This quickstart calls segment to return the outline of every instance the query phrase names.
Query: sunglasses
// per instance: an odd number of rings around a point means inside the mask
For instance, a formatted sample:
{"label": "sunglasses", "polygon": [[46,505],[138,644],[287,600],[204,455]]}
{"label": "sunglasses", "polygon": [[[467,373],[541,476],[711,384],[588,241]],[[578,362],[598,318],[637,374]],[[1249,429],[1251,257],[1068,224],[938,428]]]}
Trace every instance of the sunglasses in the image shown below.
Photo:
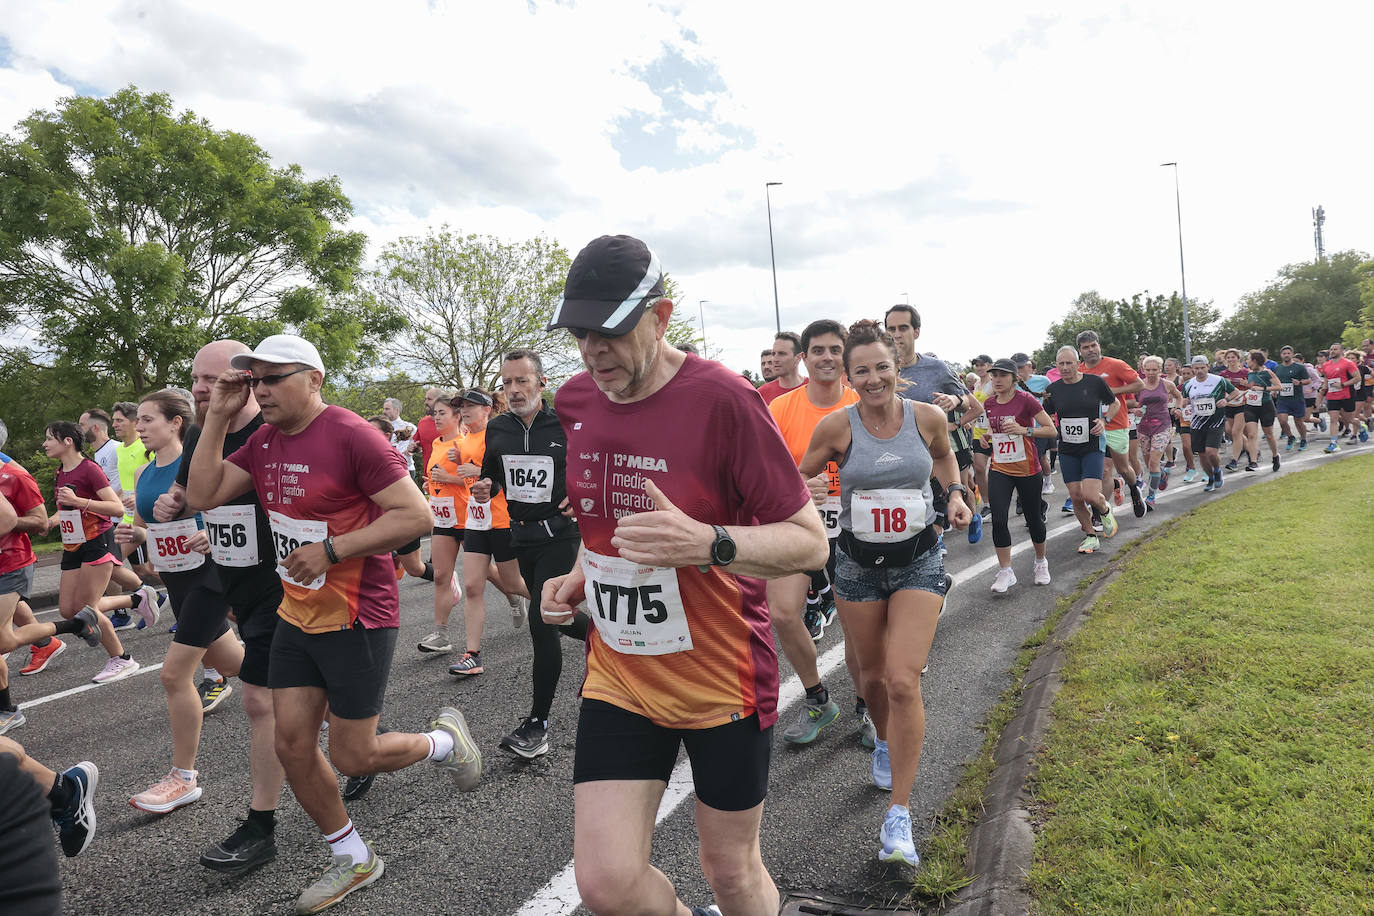
{"label": "sunglasses", "polygon": [[260,384],[265,384],[269,387],[274,387],[279,384],[285,379],[302,372],[311,371],[310,367],[305,367],[288,373],[280,374],[270,374],[259,377],[255,377],[251,375],[246,375],[243,379],[251,390],[256,390]]}

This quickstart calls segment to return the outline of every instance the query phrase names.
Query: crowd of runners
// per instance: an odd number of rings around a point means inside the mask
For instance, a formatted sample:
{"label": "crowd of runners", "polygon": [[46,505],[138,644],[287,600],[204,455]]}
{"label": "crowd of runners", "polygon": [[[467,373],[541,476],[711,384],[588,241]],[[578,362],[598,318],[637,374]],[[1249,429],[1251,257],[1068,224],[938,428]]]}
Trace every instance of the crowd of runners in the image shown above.
{"label": "crowd of runners", "polygon": [[[493,584],[531,640],[529,707],[498,747],[527,760],[549,753],[550,713],[563,676],[562,637],[585,645],[573,766],[575,873],[583,903],[595,914],[776,914],[780,898],[760,855],[759,835],[778,706],[780,647],[806,692],[780,737],[805,746],[842,714],[819,673],[816,645],[837,620],[856,697],[855,739],[871,751],[869,780],[890,799],[876,836],[879,859],[917,866],[909,808],[926,728],[920,681],[952,579],[944,569],[947,536],[981,543],[988,522],[997,567],[986,587],[1003,597],[1018,585],[1010,558],[1019,516],[1034,551],[1033,584],[1051,583],[1046,527],[1059,476],[1086,555],[1120,530],[1119,508],[1144,518],[1174,473],[1220,490],[1228,472],[1253,472],[1324,434],[1326,452],[1368,441],[1374,390],[1374,341],[1348,356],[1338,343],[1317,354],[1228,349],[1188,361],[1141,353],[1131,362],[1103,353],[1097,333],[1085,329],[1038,369],[1026,353],[974,357],[970,371],[918,349],[922,317],[907,304],[849,326],[825,317],[778,336],[761,357],[764,386],[665,341],[671,311],[658,258],[637,238],[602,236],[575,258],[549,327],[569,330],[587,367],[547,398],[542,355],[522,348],[505,354],[497,391],[428,389],[420,423],[403,421],[398,400],[368,419],[321,400],[325,368],[314,345],[295,335],[210,343],[195,355],[189,389],[165,389],[48,425],[43,449],[59,464],[53,493],[42,493],[30,472],[0,451],[0,650],[37,676],[79,641],[101,650],[94,682],[116,682],[139,669],[119,633],[172,621],[174,636],[160,667],[173,753],[168,771],[127,803],[163,815],[202,797],[196,764],[203,718],[238,689],[250,724],[242,746],[253,780],[244,818],[200,854],[204,868],[239,875],[275,859],[275,813],[286,782],[329,848],[329,866],[299,894],[298,913],[319,912],[383,876],[384,867],[344,805],[368,791],[375,775],[429,761],[462,792],[479,789],[483,758],[458,708],[439,708],[424,733],[391,732],[379,723],[399,626],[399,577],[433,582],[433,630],[411,652],[452,655],[446,678],[481,677],[486,585]],[[20,843],[50,818],[66,856],[80,855],[94,839],[99,768],[85,760],[58,773],[0,736],[6,844]],[[657,810],[682,745],[692,765],[701,866],[717,900],[692,910],[648,859]],[[38,622],[29,603],[36,559],[29,538],[58,529],[63,546],[57,622]],[[26,724],[0,660],[0,735]],[[27,886],[34,901],[61,889],[34,867]]]}

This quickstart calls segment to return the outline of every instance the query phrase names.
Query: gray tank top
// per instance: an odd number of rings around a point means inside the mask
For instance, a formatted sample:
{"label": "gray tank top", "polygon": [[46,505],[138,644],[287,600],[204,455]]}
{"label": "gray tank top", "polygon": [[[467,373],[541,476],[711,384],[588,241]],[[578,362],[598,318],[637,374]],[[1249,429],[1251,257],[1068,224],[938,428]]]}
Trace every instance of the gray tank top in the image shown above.
{"label": "gray tank top", "polygon": [[839,465],[840,472],[841,502],[840,524],[843,529],[852,531],[851,514],[851,495],[857,489],[922,489],[927,509],[924,523],[927,527],[934,522],[935,512],[930,484],[933,460],[916,422],[912,400],[901,398],[905,417],[896,435],[890,439],[880,439],[869,432],[859,416],[857,403],[845,407],[851,430],[851,446]]}

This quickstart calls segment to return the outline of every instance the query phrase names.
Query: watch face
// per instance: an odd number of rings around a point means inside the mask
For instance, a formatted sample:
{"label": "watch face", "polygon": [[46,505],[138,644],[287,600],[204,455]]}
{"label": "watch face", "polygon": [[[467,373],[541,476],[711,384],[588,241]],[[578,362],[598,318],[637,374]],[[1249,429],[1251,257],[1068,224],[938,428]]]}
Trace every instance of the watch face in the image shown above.
{"label": "watch face", "polygon": [[735,542],[729,537],[718,537],[713,546],[713,552],[715,559],[718,564],[727,564],[731,562],[735,559],[737,548]]}

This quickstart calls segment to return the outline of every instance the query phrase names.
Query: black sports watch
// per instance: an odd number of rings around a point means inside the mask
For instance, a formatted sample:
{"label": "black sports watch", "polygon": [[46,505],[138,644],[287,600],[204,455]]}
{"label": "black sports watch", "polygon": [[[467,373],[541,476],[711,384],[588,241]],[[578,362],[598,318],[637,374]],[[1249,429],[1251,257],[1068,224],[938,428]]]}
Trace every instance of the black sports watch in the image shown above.
{"label": "black sports watch", "polygon": [[737,549],[736,542],[731,538],[724,527],[719,525],[712,525],[715,534],[715,538],[711,546],[711,566],[727,566],[736,559]]}

